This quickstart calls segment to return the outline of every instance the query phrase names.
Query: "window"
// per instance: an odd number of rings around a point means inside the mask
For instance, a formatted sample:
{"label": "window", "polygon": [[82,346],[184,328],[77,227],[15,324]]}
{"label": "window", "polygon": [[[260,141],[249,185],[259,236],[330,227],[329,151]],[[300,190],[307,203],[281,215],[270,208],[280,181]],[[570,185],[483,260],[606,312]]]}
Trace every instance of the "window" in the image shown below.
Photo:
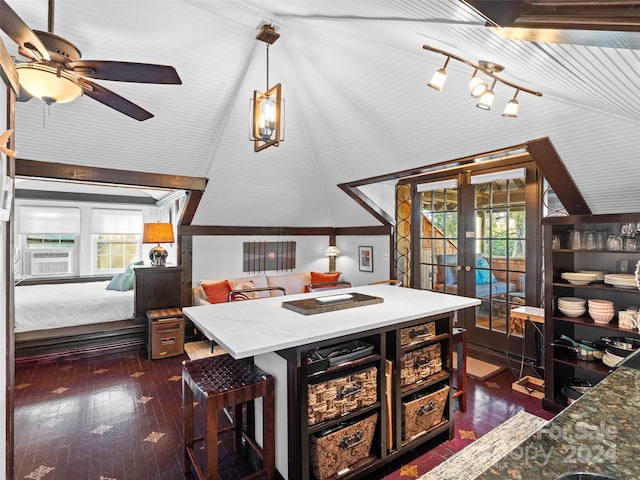
{"label": "window", "polygon": [[110,270],[119,270],[123,269],[139,257],[140,247],[140,235],[130,234],[98,234],[96,240],[96,257],[97,261],[96,268],[101,271]]}
{"label": "window", "polygon": [[26,249],[76,249],[76,237],[73,235],[49,235],[27,234],[26,237]]}
{"label": "window", "polygon": [[134,261],[140,258],[143,221],[143,214],[141,210],[121,209],[113,209],[93,208],[92,213],[92,232],[94,241],[93,262],[95,271],[104,273],[121,270]]}

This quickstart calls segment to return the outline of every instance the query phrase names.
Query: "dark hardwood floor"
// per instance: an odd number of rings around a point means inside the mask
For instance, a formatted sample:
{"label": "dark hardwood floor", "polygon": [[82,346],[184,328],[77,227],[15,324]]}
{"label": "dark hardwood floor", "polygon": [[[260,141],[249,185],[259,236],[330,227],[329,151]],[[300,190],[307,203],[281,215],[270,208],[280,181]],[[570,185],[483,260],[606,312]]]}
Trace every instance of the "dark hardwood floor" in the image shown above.
{"label": "dark hardwood floor", "polygon": [[[15,376],[15,478],[37,480],[153,480],[194,479],[193,474],[183,474],[181,362],[187,356],[148,361],[144,351],[93,357],[35,366],[17,366]],[[542,409],[540,400],[514,391],[510,387],[514,377],[509,370],[485,382],[469,379],[467,409],[464,414],[456,410],[455,438],[430,449],[426,446],[403,458],[401,464],[391,464],[375,475],[375,479],[397,480],[418,477],[522,409],[545,418],[551,418],[552,414]],[[227,450],[223,441],[221,480],[235,480],[249,473],[252,467],[244,458]]]}

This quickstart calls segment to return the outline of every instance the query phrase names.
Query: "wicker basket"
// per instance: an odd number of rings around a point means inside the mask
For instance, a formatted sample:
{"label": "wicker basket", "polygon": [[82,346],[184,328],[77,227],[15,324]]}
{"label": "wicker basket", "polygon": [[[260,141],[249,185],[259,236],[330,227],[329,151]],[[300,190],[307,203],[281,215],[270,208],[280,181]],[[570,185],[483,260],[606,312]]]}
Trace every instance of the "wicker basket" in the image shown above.
{"label": "wicker basket", "polygon": [[379,413],[375,413],[365,419],[323,435],[322,431],[318,436],[311,436],[310,445],[310,462],[315,477],[319,480],[323,480],[346,469],[350,466],[369,455]]}
{"label": "wicker basket", "polygon": [[308,424],[313,425],[331,419],[377,402],[377,367],[371,367],[367,369],[320,383],[308,385]]}
{"label": "wicker basket", "polygon": [[402,435],[403,441],[411,440],[414,437],[430,429],[442,421],[443,417],[443,413],[448,397],[450,387],[447,385],[433,392],[413,400],[402,403]]}
{"label": "wicker basket", "polygon": [[401,358],[400,370],[401,386],[410,385],[423,380],[432,375],[442,370],[441,346],[440,342],[432,345],[405,353]]}
{"label": "wicker basket", "polygon": [[436,330],[435,321],[425,323],[401,329],[400,334],[400,340],[401,346],[403,346],[416,342],[425,340],[436,335]]}

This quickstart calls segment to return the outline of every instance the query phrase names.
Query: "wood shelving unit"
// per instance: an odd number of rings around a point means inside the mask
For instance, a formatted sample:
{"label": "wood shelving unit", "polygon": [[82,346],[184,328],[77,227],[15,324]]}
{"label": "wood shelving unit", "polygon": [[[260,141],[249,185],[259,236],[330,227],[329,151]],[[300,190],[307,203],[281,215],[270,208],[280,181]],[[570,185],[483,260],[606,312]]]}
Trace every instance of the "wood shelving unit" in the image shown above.
{"label": "wood shelving unit", "polygon": [[[552,245],[552,235],[560,236],[562,249],[545,249],[544,263],[545,273],[545,396],[542,403],[548,410],[559,411],[567,406],[567,402],[561,390],[565,380],[572,377],[584,378],[595,384],[611,372],[611,368],[600,361],[583,361],[571,356],[569,351],[562,351],[549,345],[562,334],[577,340],[597,340],[601,337],[639,337],[638,332],[618,328],[617,311],[631,305],[640,305],[640,290],[636,288],[623,288],[601,283],[592,283],[588,285],[573,285],[560,278],[562,273],[581,270],[601,270],[610,273],[616,273],[616,260],[632,260],[634,264],[640,260],[640,251],[578,250],[568,248],[570,230],[603,230],[613,234],[619,234],[622,222],[640,222],[640,212],[630,214],[587,215],[558,217],[550,217],[543,219],[544,245]],[[555,300],[563,296],[573,296],[587,299],[591,298],[608,299],[614,302],[616,315],[612,321],[607,324],[596,323],[589,317],[588,312],[579,317],[568,317],[557,310]]]}

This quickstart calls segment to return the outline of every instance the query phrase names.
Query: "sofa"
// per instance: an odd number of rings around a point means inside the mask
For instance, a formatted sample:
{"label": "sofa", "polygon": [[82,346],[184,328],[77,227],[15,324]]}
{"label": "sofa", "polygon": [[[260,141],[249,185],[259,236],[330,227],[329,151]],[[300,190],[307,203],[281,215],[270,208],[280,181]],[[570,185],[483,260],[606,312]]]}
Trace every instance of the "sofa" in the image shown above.
{"label": "sofa", "polygon": [[[282,274],[261,274],[225,279],[199,279],[199,285],[193,288],[193,306],[227,302],[230,292],[243,291],[245,296],[250,299],[264,298],[289,294],[305,293],[309,291],[309,285],[328,284],[339,281],[340,272],[323,273],[310,271],[305,272]],[[283,291],[273,287],[280,287]]]}
{"label": "sofa", "polygon": [[[484,298],[490,295],[494,296],[514,291],[516,286],[512,283],[508,283],[503,281],[498,281],[491,271],[489,264],[484,256],[480,253],[476,255],[475,276],[476,283],[475,288],[475,296],[479,298]],[[457,274],[456,266],[458,257],[456,253],[449,255],[437,255],[437,260],[439,264],[437,268],[436,279],[434,290],[453,294],[457,294],[457,286],[456,282]]]}

